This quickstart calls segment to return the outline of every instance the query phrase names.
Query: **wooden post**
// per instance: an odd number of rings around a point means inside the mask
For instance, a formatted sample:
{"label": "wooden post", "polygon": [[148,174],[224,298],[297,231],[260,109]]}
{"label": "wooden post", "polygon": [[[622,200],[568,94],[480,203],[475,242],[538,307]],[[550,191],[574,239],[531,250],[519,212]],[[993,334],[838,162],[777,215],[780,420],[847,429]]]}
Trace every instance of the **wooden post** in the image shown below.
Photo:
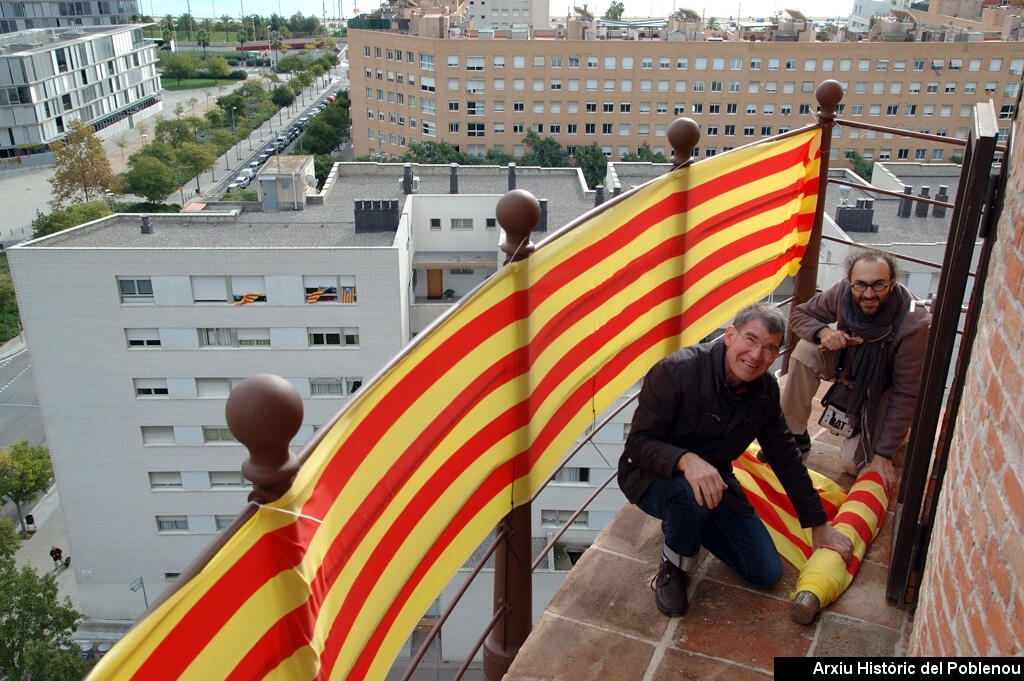
{"label": "wooden post", "polygon": [[[488,681],[501,681],[532,628],[531,504],[524,504],[514,509],[501,520],[497,529],[506,536],[497,549],[495,557],[493,604],[495,614],[505,611],[487,637],[483,647],[483,674]],[[526,258],[535,250],[529,235],[540,219],[540,204],[532,194],[519,188],[505,193],[496,206],[496,218],[507,236],[500,249],[506,254],[505,265]]]}

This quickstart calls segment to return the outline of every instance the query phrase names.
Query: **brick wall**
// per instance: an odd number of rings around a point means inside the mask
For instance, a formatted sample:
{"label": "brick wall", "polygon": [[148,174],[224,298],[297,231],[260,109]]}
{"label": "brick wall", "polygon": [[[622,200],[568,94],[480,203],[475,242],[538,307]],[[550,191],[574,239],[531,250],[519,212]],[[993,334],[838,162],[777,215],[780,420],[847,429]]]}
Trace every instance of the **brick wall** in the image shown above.
{"label": "brick wall", "polygon": [[1020,360],[1024,351],[1024,291],[1021,286],[1024,269],[1024,116],[1014,123],[1014,147],[1009,154],[1009,180],[982,307],[979,328],[950,453],[949,464],[932,536],[909,648],[910,655],[1024,655],[1024,437],[1024,406],[1021,399],[1024,382]]}

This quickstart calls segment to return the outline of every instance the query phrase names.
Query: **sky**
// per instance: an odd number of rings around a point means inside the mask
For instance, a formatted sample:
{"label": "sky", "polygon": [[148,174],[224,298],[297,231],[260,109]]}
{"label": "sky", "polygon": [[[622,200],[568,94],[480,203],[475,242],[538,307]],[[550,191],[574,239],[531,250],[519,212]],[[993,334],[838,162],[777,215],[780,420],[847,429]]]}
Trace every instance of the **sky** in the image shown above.
{"label": "sky", "polygon": [[[712,2],[708,0],[621,0],[625,6],[625,16],[665,16],[678,8],[688,8],[708,16],[723,18],[734,16],[756,17],[769,16],[779,10],[791,8],[803,11],[806,15],[816,17],[846,17],[850,12],[855,0],[727,0],[723,2]],[[320,16],[325,9],[329,18],[337,14],[338,0],[188,0],[194,16],[201,17],[229,15],[237,17],[243,8],[246,15],[256,13],[265,16],[276,13],[288,16],[298,12]],[[170,13],[177,15],[185,11],[185,3],[180,0],[140,0],[142,13],[163,16]],[[354,7],[366,12],[380,6],[380,0],[341,0],[341,11],[344,17],[352,17]],[[570,0],[564,3],[559,0],[550,0],[550,13],[560,14],[571,6],[583,6],[583,0]],[[588,9],[602,15],[612,0],[587,0]]]}

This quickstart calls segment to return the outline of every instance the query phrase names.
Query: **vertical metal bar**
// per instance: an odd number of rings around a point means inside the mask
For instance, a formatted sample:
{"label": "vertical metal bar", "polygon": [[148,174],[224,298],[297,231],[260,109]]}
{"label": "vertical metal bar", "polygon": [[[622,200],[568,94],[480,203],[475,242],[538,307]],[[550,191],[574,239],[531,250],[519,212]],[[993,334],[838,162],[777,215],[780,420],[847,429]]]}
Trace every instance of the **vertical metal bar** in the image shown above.
{"label": "vertical metal bar", "polygon": [[[835,111],[843,95],[842,87],[837,81],[829,79],[821,83],[816,90],[815,95],[819,105],[818,120],[822,130],[821,138],[818,187],[818,197],[811,232],[796,279],[791,309],[808,300],[815,294],[816,289],[822,227],[825,205],[824,199],[827,186],[832,133],[834,127]],[[792,350],[796,343],[793,332],[789,329],[788,334],[787,348],[782,361],[782,374],[788,373],[789,360]]]}
{"label": "vertical metal bar", "polygon": [[984,188],[991,168],[998,131],[993,104],[977,104],[965,151],[965,157],[939,284],[938,302],[933,311],[933,317],[907,453],[907,458],[901,481],[896,514],[895,533],[885,598],[900,607],[905,605],[910,572],[917,559],[921,526],[919,520],[935,434],[943,402],[945,387],[974,245],[985,198]]}

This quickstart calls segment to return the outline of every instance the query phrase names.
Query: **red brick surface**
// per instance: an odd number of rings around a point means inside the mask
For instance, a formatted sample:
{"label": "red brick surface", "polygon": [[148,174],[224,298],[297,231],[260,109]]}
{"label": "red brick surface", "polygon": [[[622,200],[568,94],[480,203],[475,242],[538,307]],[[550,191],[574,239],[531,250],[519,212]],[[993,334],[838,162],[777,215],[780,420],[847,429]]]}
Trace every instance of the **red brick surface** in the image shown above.
{"label": "red brick surface", "polygon": [[1018,594],[1024,585],[1024,410],[1020,364],[1024,340],[1024,118],[1014,122],[1015,143],[1008,156],[1009,179],[979,319],[979,327],[964,387],[964,397],[956,423],[950,458],[930,545],[908,652],[912,655],[1020,655],[1024,650],[1024,606]]}

